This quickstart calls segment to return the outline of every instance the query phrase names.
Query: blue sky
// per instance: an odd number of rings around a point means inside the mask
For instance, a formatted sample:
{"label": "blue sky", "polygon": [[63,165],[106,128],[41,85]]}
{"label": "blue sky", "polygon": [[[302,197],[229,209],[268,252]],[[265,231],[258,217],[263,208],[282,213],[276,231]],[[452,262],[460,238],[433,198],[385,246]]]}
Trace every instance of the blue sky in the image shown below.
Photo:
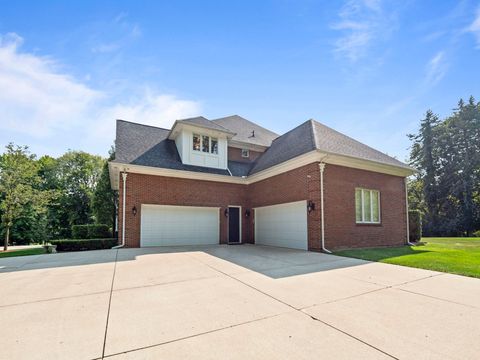
{"label": "blue sky", "polygon": [[286,132],[311,117],[403,161],[407,157],[409,142],[405,134],[415,131],[424,112],[430,108],[442,117],[448,115],[460,97],[476,96],[480,101],[480,1],[383,1],[379,0],[319,1],[80,1],[0,1],[0,147],[10,142],[29,145],[34,153],[58,156],[68,149],[82,150],[105,156],[114,139],[115,119],[119,118],[169,128],[175,119],[198,115],[213,118],[238,114],[279,133]]}

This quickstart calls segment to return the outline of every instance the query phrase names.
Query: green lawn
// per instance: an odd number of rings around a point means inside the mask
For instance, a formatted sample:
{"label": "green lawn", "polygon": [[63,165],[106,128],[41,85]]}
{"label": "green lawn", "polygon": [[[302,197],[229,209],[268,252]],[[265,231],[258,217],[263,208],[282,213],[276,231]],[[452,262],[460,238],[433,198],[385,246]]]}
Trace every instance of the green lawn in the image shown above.
{"label": "green lawn", "polygon": [[335,255],[357,258],[367,260],[400,265],[444,272],[480,278],[480,238],[422,238],[422,242],[426,242],[426,246],[407,246],[391,248],[356,249],[339,251],[335,252]]}
{"label": "green lawn", "polygon": [[42,246],[42,248],[33,248],[29,249],[15,250],[4,252],[0,252],[0,258],[9,257],[21,256],[34,255],[45,254],[45,250]]}

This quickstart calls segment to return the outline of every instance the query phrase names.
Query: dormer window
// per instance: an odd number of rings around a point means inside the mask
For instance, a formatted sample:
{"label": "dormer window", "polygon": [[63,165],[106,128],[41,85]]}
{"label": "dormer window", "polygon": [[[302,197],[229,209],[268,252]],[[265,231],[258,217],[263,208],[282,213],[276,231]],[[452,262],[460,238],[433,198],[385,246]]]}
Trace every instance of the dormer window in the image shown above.
{"label": "dormer window", "polygon": [[211,153],[214,154],[218,154],[218,139],[212,137],[211,140]]}
{"label": "dormer window", "polygon": [[247,149],[242,149],[242,153],[241,154],[243,158],[249,158],[249,150]]}
{"label": "dormer window", "polygon": [[209,153],[217,155],[218,153],[218,139],[209,136],[196,134],[193,134],[193,150],[196,151],[200,151],[205,153]]}
{"label": "dormer window", "polygon": [[209,136],[202,135],[202,151],[208,153],[210,152],[210,140]]}
{"label": "dormer window", "polygon": [[200,135],[196,134],[193,134],[193,150],[198,151],[200,151]]}

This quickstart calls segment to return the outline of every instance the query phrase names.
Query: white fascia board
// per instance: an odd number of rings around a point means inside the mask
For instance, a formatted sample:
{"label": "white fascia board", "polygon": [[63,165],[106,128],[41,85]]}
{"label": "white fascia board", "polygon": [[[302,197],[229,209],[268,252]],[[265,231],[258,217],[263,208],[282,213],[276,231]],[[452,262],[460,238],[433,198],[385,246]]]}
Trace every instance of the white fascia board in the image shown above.
{"label": "white fascia board", "polygon": [[130,173],[134,173],[150,175],[181,178],[200,180],[207,181],[222,182],[242,184],[246,184],[246,179],[239,177],[225,175],[213,174],[180,170],[153,167],[138,165],[127,164],[117,163],[110,163],[114,170],[115,171],[123,171],[123,169]]}
{"label": "white fascia board", "polygon": [[265,152],[268,147],[260,145],[237,141],[238,140],[231,140],[228,142],[228,146],[231,147],[241,149],[247,149],[258,152]]}
{"label": "white fascia board", "polygon": [[416,173],[414,169],[406,167],[399,167],[356,158],[322,152],[316,150],[307,153],[286,161],[278,165],[269,168],[247,177],[242,177],[177,170],[111,162],[109,164],[111,184],[113,189],[118,189],[119,172],[124,170],[128,172],[151,175],[193,179],[205,181],[222,182],[248,185],[295,169],[313,163],[318,162],[380,173],[402,177],[406,177]]}
{"label": "white fascia board", "polygon": [[116,165],[119,165],[117,163],[109,162],[108,163],[109,170],[109,174],[111,189],[114,190],[119,190],[119,178],[120,168]]}
{"label": "white fascia board", "polygon": [[333,154],[328,153],[323,161],[324,163],[347,167],[375,172],[402,177],[406,177],[413,174],[417,171],[411,167],[405,166],[397,166],[356,158],[343,155]]}
{"label": "white fascia board", "polygon": [[193,132],[198,132],[203,135],[208,135],[213,136],[220,137],[224,136],[228,138],[231,138],[237,134],[230,131],[226,130],[225,131],[213,129],[199,125],[187,124],[176,121],[171,129],[168,137],[170,140],[174,140],[179,132],[185,130]]}

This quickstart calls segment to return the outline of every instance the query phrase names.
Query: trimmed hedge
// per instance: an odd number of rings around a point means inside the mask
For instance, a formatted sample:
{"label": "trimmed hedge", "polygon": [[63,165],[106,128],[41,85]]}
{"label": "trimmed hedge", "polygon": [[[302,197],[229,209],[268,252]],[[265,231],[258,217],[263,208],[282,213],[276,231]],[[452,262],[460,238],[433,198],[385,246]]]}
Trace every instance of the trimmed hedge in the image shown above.
{"label": "trimmed hedge", "polygon": [[87,225],[72,225],[72,237],[75,239],[94,239],[109,238],[111,237],[111,233],[107,224],[89,224]]}
{"label": "trimmed hedge", "polygon": [[50,243],[57,246],[56,251],[79,251],[90,250],[109,249],[114,246],[118,245],[118,240],[110,238],[104,238],[102,239],[69,239],[55,240],[51,240]]}
{"label": "trimmed hedge", "polygon": [[415,242],[420,241],[420,240],[422,236],[422,223],[421,214],[419,210],[409,210],[409,232],[410,242]]}

